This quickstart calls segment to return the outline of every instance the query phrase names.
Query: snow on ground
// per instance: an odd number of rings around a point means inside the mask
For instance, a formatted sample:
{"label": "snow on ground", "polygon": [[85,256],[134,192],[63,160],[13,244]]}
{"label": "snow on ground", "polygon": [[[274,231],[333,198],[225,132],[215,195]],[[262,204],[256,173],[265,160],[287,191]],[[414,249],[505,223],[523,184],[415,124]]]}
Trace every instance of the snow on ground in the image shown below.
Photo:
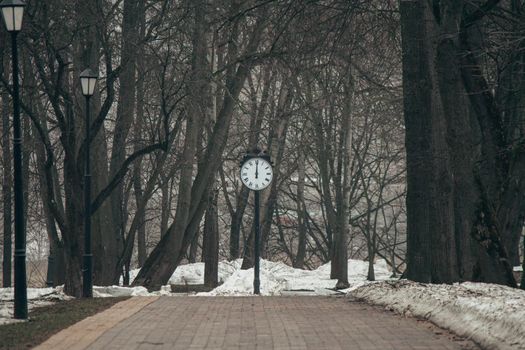
{"label": "snow on ground", "polygon": [[171,293],[171,287],[168,285],[160,287],[162,288],[158,291],[150,292],[144,287],[127,287],[112,285],[114,286],[93,286],[93,297],[115,297],[138,296],[147,296],[170,295]]}
{"label": "snow on ground", "polygon": [[[49,305],[59,300],[66,300],[72,298],[64,294],[61,287],[55,288],[28,288],[27,293],[29,310],[40,306]],[[14,296],[14,288],[0,288],[0,325],[9,323],[20,322],[19,320],[13,320]]]}
{"label": "snow on ground", "polygon": [[[261,259],[260,269],[261,289],[261,295],[279,295],[285,290],[308,290],[318,295],[335,293],[329,290],[334,288],[337,281],[329,279],[331,266],[329,262],[315,270],[308,270],[296,269],[281,262],[273,262]],[[197,294],[200,296],[211,296],[215,295],[230,296],[253,295],[253,269],[241,270],[242,258],[232,261],[220,261],[218,269],[219,281],[221,285],[210,292]],[[204,263],[197,263],[180,265],[169,280],[169,284],[204,284]],[[368,270],[368,262],[350,259],[348,263],[348,271],[350,288],[355,288],[365,283]],[[376,279],[381,280],[388,279],[391,273],[384,260],[379,260],[375,265]],[[138,273],[138,270],[131,270],[129,279],[133,280]],[[146,295],[145,291],[135,291],[136,295]],[[120,293],[124,291],[116,288],[115,292]]]}
{"label": "snow on ground", "polygon": [[443,328],[448,329],[457,334],[471,339],[486,349],[504,350],[509,349],[525,349],[525,325],[523,321],[525,317],[525,291],[498,285],[468,282],[459,284],[448,285],[444,284],[434,285],[418,283],[405,280],[387,281],[367,284],[352,291],[348,294],[373,304],[378,304],[407,316],[414,316],[424,318]]}
{"label": "snow on ground", "polygon": [[[187,264],[178,266],[168,282],[168,284],[204,284],[204,263],[199,262],[197,263]],[[219,262],[218,271],[218,278],[220,283],[222,283],[238,269],[240,269],[242,263],[242,259],[238,259],[233,261],[223,261]],[[130,270],[130,280],[133,281],[139,272],[139,269]],[[122,283],[122,277],[121,279],[121,285]]]}
{"label": "snow on ground", "polygon": [[[261,260],[260,270],[261,288],[261,295],[280,295],[283,291],[292,290],[298,291],[303,290],[313,291],[314,294],[321,295],[330,294],[334,293],[330,289],[334,288],[337,281],[330,279],[330,263],[325,264],[314,270],[308,270],[296,269],[281,262],[273,262],[266,260]],[[238,268],[229,277],[225,279],[223,284],[208,293],[197,293],[198,296],[211,296],[215,295],[234,296],[253,295],[253,269],[241,270]],[[350,289],[355,288],[365,283],[368,269],[368,263],[363,261],[350,259],[348,262],[348,273]],[[375,264],[376,279],[381,280],[387,279],[391,274],[387,267],[386,262],[381,261]]]}

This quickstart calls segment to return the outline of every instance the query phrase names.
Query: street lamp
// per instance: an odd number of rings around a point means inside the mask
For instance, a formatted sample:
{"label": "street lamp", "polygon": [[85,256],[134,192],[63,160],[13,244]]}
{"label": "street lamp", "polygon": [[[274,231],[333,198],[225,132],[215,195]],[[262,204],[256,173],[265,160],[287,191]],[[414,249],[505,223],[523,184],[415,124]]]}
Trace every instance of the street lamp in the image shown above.
{"label": "street lamp", "polygon": [[19,92],[19,77],[17,43],[17,35],[21,28],[25,3],[20,0],[3,0],[0,5],[6,28],[11,33],[12,49],[12,67],[13,89],[13,146],[14,168],[14,212],[15,220],[14,224],[15,234],[14,269],[14,318],[19,319],[27,319],[28,315],[27,302],[26,259],[26,237],[24,223],[23,189],[22,166],[22,137],[20,119]]}
{"label": "street lamp", "polygon": [[90,118],[89,101],[94,92],[95,87],[98,76],[94,71],[87,67],[80,75],[80,77],[82,92],[86,100],[85,144],[85,157],[84,190],[84,203],[85,207],[84,222],[84,244],[83,267],[83,285],[82,296],[85,298],[91,298],[93,295],[92,267],[93,267],[92,259],[91,236],[91,185],[90,162]]}

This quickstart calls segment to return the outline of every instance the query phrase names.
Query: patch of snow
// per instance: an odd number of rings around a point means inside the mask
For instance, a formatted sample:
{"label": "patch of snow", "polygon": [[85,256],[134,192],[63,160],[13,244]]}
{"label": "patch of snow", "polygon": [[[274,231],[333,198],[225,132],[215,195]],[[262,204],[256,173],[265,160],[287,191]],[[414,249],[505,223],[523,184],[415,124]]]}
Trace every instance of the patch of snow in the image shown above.
{"label": "patch of snow", "polygon": [[[27,288],[27,296],[28,300],[47,298],[62,299],[66,299],[67,297],[63,292],[62,287],[55,288]],[[0,288],[0,301],[10,301],[14,300],[14,288]]]}
{"label": "patch of snow", "polygon": [[368,284],[351,291],[348,295],[362,299],[370,303],[384,306],[389,309],[407,316],[422,317],[461,336],[470,338],[484,348],[501,350],[512,349],[525,349],[525,325],[522,321],[525,317],[525,291],[504,286],[471,282],[449,285],[444,284],[436,285],[418,283],[405,280],[387,281]]}
{"label": "patch of snow", "polygon": [[521,266],[514,266],[513,269],[513,271],[518,272],[523,272],[523,267]]}
{"label": "patch of snow", "polygon": [[127,287],[117,286],[93,286],[93,297],[115,297],[136,296],[149,296],[150,294],[145,287]]}
{"label": "patch of snow", "polygon": [[[336,293],[333,289],[338,280],[330,279],[330,271],[331,267],[330,263],[321,266],[315,270],[304,270],[291,267],[281,262],[272,262],[267,260],[261,259],[260,271],[261,287],[261,295],[280,295],[283,293],[290,294],[287,291],[293,290],[312,291],[317,295],[324,295]],[[215,295],[228,296],[244,296],[253,294],[253,282],[254,274],[253,269],[240,270],[240,265],[229,277],[225,279],[224,283],[210,292],[196,294],[199,296],[211,296]],[[368,270],[368,263],[363,261],[348,259],[348,275],[350,288],[341,292],[345,292],[366,283],[366,279]],[[391,273],[388,269],[385,263],[380,262],[375,264],[376,279],[381,280],[388,279]]]}
{"label": "patch of snow", "polygon": [[[50,305],[59,300],[67,300],[72,298],[63,293],[63,287],[58,287],[54,288],[27,288],[28,308],[30,310],[36,307]],[[19,322],[23,322],[23,320],[17,320],[13,319],[14,305],[14,288],[0,288],[0,325],[5,324]]]}
{"label": "patch of snow", "polygon": [[167,295],[171,295],[171,286],[169,285],[161,286],[161,289],[158,291],[149,292],[146,288],[141,286],[135,287],[127,287],[112,285],[114,286],[93,286],[93,296],[102,298],[107,297],[123,297],[130,296],[128,297],[141,296],[152,296]]}
{"label": "patch of snow", "polygon": [[[169,279],[168,284],[204,284],[204,263],[200,262],[196,263],[188,264],[178,266],[174,273]],[[233,261],[223,261],[219,262],[218,271],[218,277],[219,283],[222,283],[242,266],[242,259],[238,259]],[[130,280],[133,281],[141,269],[135,269],[130,271]],[[122,277],[120,282],[122,285]]]}

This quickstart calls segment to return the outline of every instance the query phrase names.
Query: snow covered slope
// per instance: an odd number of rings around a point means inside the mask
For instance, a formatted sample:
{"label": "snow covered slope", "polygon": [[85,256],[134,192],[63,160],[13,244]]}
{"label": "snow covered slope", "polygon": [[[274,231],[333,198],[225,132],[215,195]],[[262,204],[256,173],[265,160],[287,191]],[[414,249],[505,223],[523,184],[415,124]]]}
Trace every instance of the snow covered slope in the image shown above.
{"label": "snow covered slope", "polygon": [[478,283],[466,283],[450,285],[443,284],[439,285],[423,284],[405,280],[372,283],[359,287],[348,294],[373,304],[377,304],[407,316],[414,316],[424,318],[443,328],[448,329],[459,335],[472,339],[486,349],[504,350],[509,349],[525,349],[525,291],[498,285]]}

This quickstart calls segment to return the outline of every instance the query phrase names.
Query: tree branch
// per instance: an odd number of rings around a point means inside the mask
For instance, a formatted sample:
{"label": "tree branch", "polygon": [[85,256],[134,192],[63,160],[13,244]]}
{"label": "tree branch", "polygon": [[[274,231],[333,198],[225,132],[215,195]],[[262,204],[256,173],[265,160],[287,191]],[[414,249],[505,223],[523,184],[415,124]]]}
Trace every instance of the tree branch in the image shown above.
{"label": "tree branch", "polygon": [[138,150],[131,154],[124,162],[113,178],[104,189],[101,190],[92,204],[92,213],[93,215],[103,203],[109,196],[113,190],[122,180],[127,173],[129,166],[138,158],[159,149],[166,150],[166,142],[161,142],[159,143],[153,144],[145,147],[145,148]]}
{"label": "tree branch", "polygon": [[487,0],[487,1],[484,5],[480,6],[474,11],[471,13],[466,15],[463,20],[462,23],[462,27],[465,28],[469,27],[477,21],[483,18],[489,12],[499,4],[500,0]]}

